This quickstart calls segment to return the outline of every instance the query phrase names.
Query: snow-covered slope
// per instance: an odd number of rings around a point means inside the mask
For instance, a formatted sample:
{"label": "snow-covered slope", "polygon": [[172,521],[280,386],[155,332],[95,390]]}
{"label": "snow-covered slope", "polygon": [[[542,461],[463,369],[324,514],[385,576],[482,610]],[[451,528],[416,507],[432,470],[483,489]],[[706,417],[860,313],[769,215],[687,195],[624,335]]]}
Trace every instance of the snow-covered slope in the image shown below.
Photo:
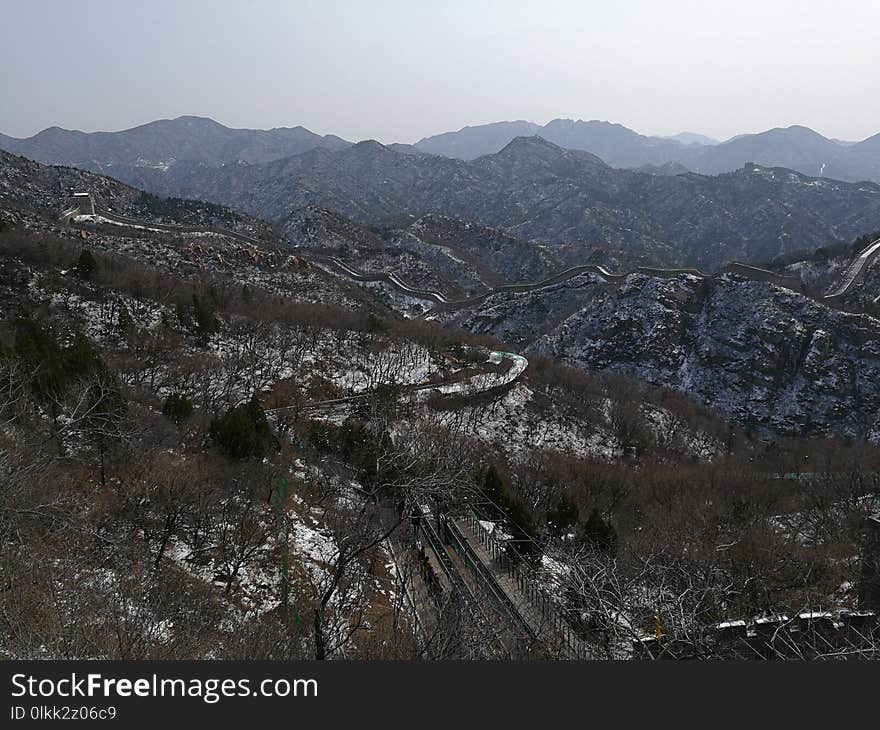
{"label": "snow-covered slope", "polygon": [[804,435],[839,430],[880,441],[880,321],[865,315],[849,314],[830,309],[795,293],[766,284],[727,277],[710,285],[685,276],[666,281],[633,275],[625,285],[570,316],[533,345],[535,351],[552,353],[581,366],[632,374],[653,383],[683,390],[740,421],[777,432]]}

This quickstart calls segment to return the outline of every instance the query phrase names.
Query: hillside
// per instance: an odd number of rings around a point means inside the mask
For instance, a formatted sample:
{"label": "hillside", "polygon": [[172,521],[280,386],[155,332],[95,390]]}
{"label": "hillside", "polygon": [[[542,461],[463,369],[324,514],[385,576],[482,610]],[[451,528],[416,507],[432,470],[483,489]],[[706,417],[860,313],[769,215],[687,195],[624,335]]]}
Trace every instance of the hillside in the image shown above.
{"label": "hillside", "polygon": [[437,213],[503,229],[512,236],[554,245],[565,244],[585,250],[600,247],[647,257],[657,264],[698,266],[713,269],[730,260],[767,260],[794,250],[809,250],[874,229],[880,216],[880,185],[852,184],[806,177],[790,171],[752,166],[714,177],[693,174],[668,176],[643,174],[612,168],[587,152],[566,150],[537,137],[516,138],[499,153],[468,162],[433,156],[416,156],[398,153],[376,142],[363,142],[336,153],[322,148],[263,165],[200,168],[151,178],[158,193],[212,200],[269,220],[284,219],[293,209],[315,206],[332,209],[361,223],[373,223],[407,214]]}

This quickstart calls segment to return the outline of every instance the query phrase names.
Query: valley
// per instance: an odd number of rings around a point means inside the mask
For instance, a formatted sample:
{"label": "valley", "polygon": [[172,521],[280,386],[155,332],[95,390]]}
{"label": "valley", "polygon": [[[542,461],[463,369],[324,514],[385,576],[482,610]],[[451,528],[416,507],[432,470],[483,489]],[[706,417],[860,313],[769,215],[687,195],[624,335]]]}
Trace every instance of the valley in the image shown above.
{"label": "valley", "polygon": [[[699,656],[786,655],[790,648],[760,638],[765,617],[819,605],[833,612],[838,639],[859,652],[873,651],[873,628],[854,641],[848,630],[863,606],[858,549],[862,520],[875,511],[880,421],[880,326],[876,310],[878,242],[870,224],[877,186],[816,182],[792,172],[755,166],[716,180],[687,174],[680,180],[615,170],[596,158],[528,138],[470,166],[362,143],[197,174],[231,186],[208,202],[156,196],[95,173],[0,154],[0,277],[5,524],[32,537],[4,553],[13,590],[3,598],[5,615],[16,617],[0,650],[16,656],[350,658],[627,658],[696,652]],[[751,188],[771,197],[761,230],[773,230],[775,214],[801,218],[784,246],[743,240],[712,253],[676,235],[620,237],[623,214],[609,196],[638,198],[639,216],[670,194],[687,222]],[[606,227],[570,228],[565,210],[595,211],[603,207]],[[86,632],[68,636],[65,627],[84,611],[92,617]],[[726,626],[739,622],[752,627],[741,638],[729,638]],[[615,589],[596,581],[594,570],[614,571]],[[669,642],[649,641],[660,614]],[[19,579],[37,563],[43,578],[27,585]],[[689,600],[695,582],[706,600]]]}

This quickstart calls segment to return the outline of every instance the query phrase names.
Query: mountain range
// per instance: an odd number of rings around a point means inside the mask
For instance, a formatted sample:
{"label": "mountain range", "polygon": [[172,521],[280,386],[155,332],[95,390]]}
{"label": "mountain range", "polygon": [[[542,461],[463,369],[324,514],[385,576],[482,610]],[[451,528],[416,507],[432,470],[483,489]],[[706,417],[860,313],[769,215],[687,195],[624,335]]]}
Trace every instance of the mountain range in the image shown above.
{"label": "mountain range", "polygon": [[641,135],[621,125],[602,121],[556,119],[543,126],[525,122],[504,122],[462,129],[422,139],[415,146],[423,151],[463,159],[472,159],[499,151],[517,135],[538,135],[565,148],[584,150],[595,154],[612,167],[636,168],[645,165],[679,164],[694,172],[716,174],[734,170],[749,162],[775,167],[784,167],[812,176],[821,176],[847,181],[880,180],[880,134],[856,143],[847,143],[827,138],[806,127],[794,126],[773,129],[756,134],[740,135],[720,144],[700,135],[685,133],[668,138]]}
{"label": "mountain range", "polygon": [[[412,145],[384,145],[372,140],[352,144],[337,137],[316,135],[300,127],[265,131],[230,129],[208,119],[183,116],[116,133],[80,133],[52,128],[26,140],[0,139],[12,152],[47,163],[68,165],[103,173],[158,196],[210,201],[280,225],[299,209],[312,206],[333,210],[360,224],[373,225],[406,216],[438,214],[496,228],[517,239],[565,249],[552,259],[582,264],[584,256],[609,255],[661,265],[699,267],[711,270],[731,260],[764,261],[799,251],[810,251],[875,230],[880,216],[880,185],[811,177],[797,172],[830,145],[842,160],[856,151],[876,148],[880,160],[880,136],[847,147],[803,128],[776,130],[712,145],[642,136],[617,124],[555,120],[540,130],[558,140],[557,144],[537,135],[515,137],[498,151],[467,160],[433,153],[444,139],[448,153],[470,158],[475,145],[494,145],[511,133],[533,129],[528,121],[490,125]],[[675,151],[701,158],[703,167],[714,165],[713,175],[688,172],[684,164],[663,159]],[[781,160],[782,168],[749,163],[722,173],[743,158]],[[575,148],[591,135],[598,154]],[[638,169],[620,169],[649,157]]]}
{"label": "mountain range", "polygon": [[19,139],[0,134],[0,149],[46,164],[67,165],[111,175],[126,182],[137,168],[167,169],[180,162],[214,166],[232,162],[259,163],[297,154],[315,148],[342,149],[352,144],[333,135],[320,136],[300,126],[267,130],[232,129],[207,118],[192,116],[184,116],[171,120],[159,120],[120,132],[98,132],[88,133],[52,127],[44,130],[29,138]]}
{"label": "mountain range", "polygon": [[[721,143],[696,133],[686,132],[668,137],[642,135],[622,125],[596,120],[555,119],[545,125],[519,120],[473,126],[424,138],[414,144],[389,144],[395,151],[412,154],[433,154],[467,161],[498,152],[517,137],[537,135],[561,147],[591,152],[612,167],[631,168],[653,167],[713,174],[735,170],[749,162],[772,167],[785,167],[807,175],[849,181],[871,180],[880,182],[880,134],[856,143],[827,138],[804,126],[771,129],[757,134],[741,134]],[[318,135],[300,126],[267,130],[233,129],[203,117],[185,116],[174,119],[154,121],[125,131],[88,133],[52,127],[28,138],[20,139],[0,134],[0,148],[46,164],[69,165],[110,174],[128,183],[136,182],[138,170],[147,169],[165,171],[180,163],[211,166],[233,163],[260,164],[318,148],[336,151],[349,147],[352,143],[333,135]]]}
{"label": "mountain range", "polygon": [[[878,322],[860,307],[847,314],[794,290],[729,274],[709,280],[683,273],[666,277],[635,272],[616,282],[594,271],[524,289],[511,288],[438,313],[444,325],[500,338],[527,355],[544,355],[582,369],[627,375],[652,384],[685,392],[734,421],[763,433],[818,436],[841,432],[876,442],[880,437],[877,413]],[[583,195],[649,200],[652,215],[670,220],[677,204],[685,213],[677,233],[666,238],[669,256],[687,255],[678,245],[691,219],[723,226],[724,216],[712,207],[724,204],[727,216],[744,207],[735,227],[759,232],[754,239],[742,239],[746,254],[755,252],[763,227],[771,231],[788,209],[807,233],[837,219],[853,223],[862,206],[870,210],[856,227],[879,215],[880,188],[812,179],[787,170],[754,166],[712,178],[691,173],[670,177],[615,170],[588,153],[561,149],[538,137],[517,138],[499,153],[468,162],[396,151],[370,141],[335,152],[316,150],[264,165],[226,166],[230,173],[280,166],[292,174],[322,174],[351,179],[333,192],[340,208],[350,180],[368,180],[367,169],[378,182],[355,199],[369,206],[392,202],[408,186],[417,197],[459,189],[462,200],[506,216],[535,206],[545,228],[569,215],[562,201],[532,200],[525,191],[565,191],[578,210]],[[382,226],[358,224],[331,210],[300,206],[271,230],[258,220],[210,203],[157,198],[105,176],[68,167],[49,167],[0,151],[0,220],[14,226],[29,225],[42,213],[44,230],[76,237],[80,227],[59,226],[54,212],[65,204],[68,189],[89,189],[100,206],[138,219],[198,226],[221,226],[264,239],[266,247],[293,245],[299,258],[336,256],[366,273],[394,272],[414,286],[440,290],[453,297],[472,295],[507,282],[539,281],[584,256],[623,270],[634,264],[586,247],[541,244],[511,235],[516,226],[492,228],[444,215],[399,216]],[[169,238],[178,255],[170,259],[155,239],[162,231],[136,228],[134,233],[99,225],[88,234],[93,246],[102,235],[112,237],[104,244],[153,264],[161,261],[176,271],[181,267],[180,251],[202,250]],[[310,280],[308,297],[352,300],[350,283],[333,268]],[[235,262],[227,250],[220,259],[208,244],[199,271],[224,270]],[[405,311],[412,303],[391,293],[387,304]],[[431,182],[428,176],[439,162],[449,179]],[[876,295],[877,272],[867,276],[868,301]],[[832,277],[850,262],[856,242],[846,252]],[[516,185],[508,194],[492,188],[502,179]],[[822,268],[822,261],[814,257],[799,264]],[[297,296],[306,296],[305,282],[297,280]],[[826,217],[806,218],[808,211],[821,209]],[[281,174],[274,181],[283,190],[289,180]],[[412,179],[413,170],[422,170],[426,180]],[[583,193],[585,179],[595,186]],[[490,206],[505,198],[509,206]],[[378,195],[384,184],[388,198]]]}
{"label": "mountain range", "polygon": [[502,229],[516,237],[552,245],[566,244],[580,251],[595,247],[648,255],[654,263],[714,268],[729,260],[767,260],[799,249],[810,250],[875,229],[880,215],[880,185],[847,183],[810,178],[788,170],[751,165],[723,175],[656,175],[612,168],[590,152],[564,149],[539,137],[518,137],[499,152],[470,161],[400,152],[370,140],[336,151],[321,148],[259,165],[231,164],[220,167],[179,164],[167,172],[141,167],[132,184],[160,195],[200,199],[222,204],[270,221],[282,221],[294,210],[311,205],[332,209],[360,223],[373,224],[402,215],[443,214]]}

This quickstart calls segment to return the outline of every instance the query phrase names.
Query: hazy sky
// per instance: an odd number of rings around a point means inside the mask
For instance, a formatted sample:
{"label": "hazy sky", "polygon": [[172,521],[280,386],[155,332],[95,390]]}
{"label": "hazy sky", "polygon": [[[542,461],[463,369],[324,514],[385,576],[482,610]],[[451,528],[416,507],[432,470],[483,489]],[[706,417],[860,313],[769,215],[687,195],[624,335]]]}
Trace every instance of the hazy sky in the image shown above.
{"label": "hazy sky", "polygon": [[209,116],[227,125],[263,128],[298,125],[352,139],[411,142],[429,134],[502,119],[527,119],[542,123],[556,117],[611,120],[651,135],[693,130],[720,138],[799,122],[833,138],[858,139],[880,132],[880,1],[740,0],[729,2],[686,0],[349,0],[77,0],[0,0],[3,40],[0,46],[0,132],[24,137],[52,124],[89,131],[122,129],[155,119],[190,114]]}

